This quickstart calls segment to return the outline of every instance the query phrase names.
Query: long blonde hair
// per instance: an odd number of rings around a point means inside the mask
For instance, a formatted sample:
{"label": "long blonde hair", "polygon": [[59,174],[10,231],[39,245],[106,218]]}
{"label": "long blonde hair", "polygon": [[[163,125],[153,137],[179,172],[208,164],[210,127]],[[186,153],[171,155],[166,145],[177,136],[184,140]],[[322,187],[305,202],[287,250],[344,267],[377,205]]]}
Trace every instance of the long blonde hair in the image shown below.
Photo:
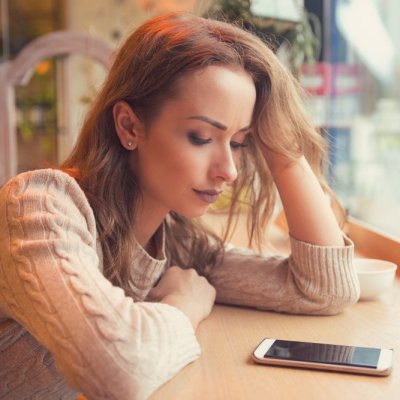
{"label": "long blonde hair", "polygon": [[[132,254],[133,217],[141,190],[128,162],[129,152],[122,147],[116,134],[112,112],[113,106],[119,101],[127,101],[145,124],[151,124],[164,103],[176,94],[177,79],[183,75],[210,65],[231,65],[243,67],[251,76],[256,88],[256,100],[249,146],[243,153],[239,167],[239,177],[232,185],[229,213],[228,233],[240,206],[239,194],[245,189],[251,207],[248,207],[248,224],[250,241],[261,242],[263,231],[271,216],[276,198],[274,183],[261,152],[256,145],[256,137],[273,150],[293,158],[304,153],[322,184],[326,188],[321,171],[321,162],[325,153],[325,142],[313,127],[303,109],[299,85],[262,40],[239,27],[219,21],[179,14],[170,14],[149,20],[130,35],[120,49],[106,80],[87,116],[76,145],[70,156],[62,165],[62,169],[75,176],[88,198],[94,211],[104,255],[105,276],[128,291],[126,267]],[[196,266],[200,271],[217,263],[223,253],[222,242],[197,223],[172,212],[166,223],[166,244],[170,262],[183,266]]]}

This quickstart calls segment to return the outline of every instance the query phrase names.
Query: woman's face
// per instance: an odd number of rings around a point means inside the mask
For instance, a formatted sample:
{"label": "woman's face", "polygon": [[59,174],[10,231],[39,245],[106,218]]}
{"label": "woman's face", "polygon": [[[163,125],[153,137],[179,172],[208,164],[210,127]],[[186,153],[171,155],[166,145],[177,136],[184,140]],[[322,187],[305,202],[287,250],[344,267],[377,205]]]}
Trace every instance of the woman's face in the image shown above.
{"label": "woman's face", "polygon": [[143,136],[139,139],[135,153],[134,168],[143,193],[143,206],[148,215],[165,215],[171,210],[186,217],[194,217],[202,215],[224,189],[227,183],[234,181],[237,176],[237,164],[242,152],[246,150],[245,145],[251,122],[256,96],[255,86],[250,76],[243,69],[235,69],[219,66],[210,66],[184,76],[178,83],[178,95],[164,104],[156,118],[145,131]]}

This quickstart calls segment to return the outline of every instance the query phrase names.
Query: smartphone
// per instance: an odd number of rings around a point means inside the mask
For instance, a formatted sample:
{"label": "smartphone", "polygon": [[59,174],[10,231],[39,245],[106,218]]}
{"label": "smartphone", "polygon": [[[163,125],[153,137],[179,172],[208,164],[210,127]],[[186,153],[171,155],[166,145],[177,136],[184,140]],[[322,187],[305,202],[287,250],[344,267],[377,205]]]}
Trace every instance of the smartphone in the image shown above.
{"label": "smartphone", "polygon": [[306,342],[266,338],[258,345],[253,354],[253,358],[255,362],[263,364],[316,369],[382,376],[386,376],[390,374],[393,362],[393,349],[383,349],[367,347],[359,347],[343,345],[320,343]]}

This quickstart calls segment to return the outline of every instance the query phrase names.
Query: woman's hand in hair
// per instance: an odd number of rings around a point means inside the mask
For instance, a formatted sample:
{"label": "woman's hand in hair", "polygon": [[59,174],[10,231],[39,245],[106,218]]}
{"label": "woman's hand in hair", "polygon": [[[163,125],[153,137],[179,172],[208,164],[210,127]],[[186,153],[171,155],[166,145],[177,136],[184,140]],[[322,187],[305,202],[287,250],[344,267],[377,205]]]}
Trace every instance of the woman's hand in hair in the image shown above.
{"label": "woman's hand in hair", "polygon": [[215,301],[216,293],[215,289],[205,278],[201,276],[193,269],[183,269],[176,266],[171,266],[165,273],[157,285],[150,292],[149,297],[151,300],[158,301],[174,306],[186,314],[190,320],[196,331],[198,325],[203,319],[207,318],[211,311]]}
{"label": "woman's hand in hair", "polygon": [[278,153],[268,149],[263,149],[262,152],[267,163],[270,171],[275,180],[278,176],[279,178],[280,173],[294,165],[301,157],[301,155],[297,157],[293,156],[293,158]]}

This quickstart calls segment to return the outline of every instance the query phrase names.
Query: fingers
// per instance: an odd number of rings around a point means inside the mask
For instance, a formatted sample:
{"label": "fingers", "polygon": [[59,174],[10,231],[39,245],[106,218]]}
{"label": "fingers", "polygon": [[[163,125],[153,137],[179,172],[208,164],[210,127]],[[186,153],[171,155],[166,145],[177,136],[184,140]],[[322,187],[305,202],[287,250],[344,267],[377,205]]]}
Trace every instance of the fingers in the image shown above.
{"label": "fingers", "polygon": [[174,266],[167,270],[158,283],[150,292],[148,298],[154,301],[158,301],[172,305],[178,308],[188,316],[192,323],[195,330],[197,325],[210,314],[216,297],[216,289],[209,283],[205,277],[200,276],[194,268],[184,269]]}
{"label": "fingers", "polygon": [[167,269],[156,286],[149,292],[148,298],[155,301],[159,301],[164,297],[171,294],[185,293],[191,291],[191,287],[204,279],[198,275],[197,271],[193,268],[184,269],[176,266],[172,266]]}

